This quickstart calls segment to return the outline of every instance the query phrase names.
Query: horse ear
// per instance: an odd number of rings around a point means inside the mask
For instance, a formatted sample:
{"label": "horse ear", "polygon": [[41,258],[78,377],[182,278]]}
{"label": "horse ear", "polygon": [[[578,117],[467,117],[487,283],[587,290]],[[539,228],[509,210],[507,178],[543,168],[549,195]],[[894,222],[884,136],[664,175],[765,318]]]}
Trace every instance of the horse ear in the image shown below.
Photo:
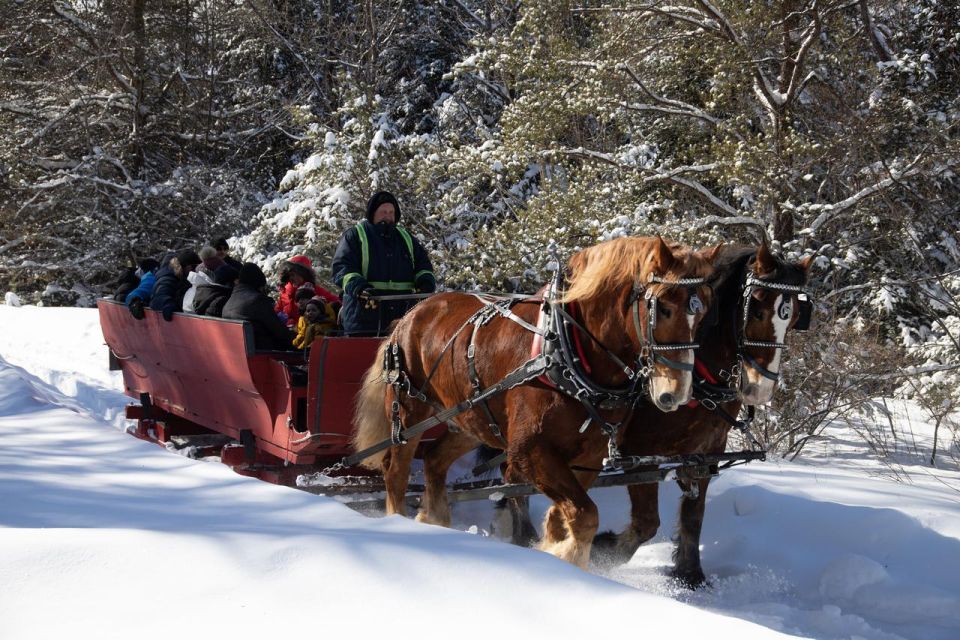
{"label": "horse ear", "polygon": [[662,274],[666,273],[674,265],[675,259],[672,251],[661,236],[657,235],[657,242],[652,259],[653,265],[653,271]]}
{"label": "horse ear", "polygon": [[776,270],[777,264],[775,259],[770,251],[766,241],[760,245],[756,255],[756,259],[754,265],[754,271],[756,275],[761,276],[772,272]]}
{"label": "horse ear", "polygon": [[805,272],[809,272],[810,268],[813,263],[815,256],[812,254],[801,259],[798,264]]}
{"label": "horse ear", "polygon": [[698,253],[701,257],[710,263],[714,264],[719,255],[725,243],[721,242],[714,247],[710,247],[700,250]]}

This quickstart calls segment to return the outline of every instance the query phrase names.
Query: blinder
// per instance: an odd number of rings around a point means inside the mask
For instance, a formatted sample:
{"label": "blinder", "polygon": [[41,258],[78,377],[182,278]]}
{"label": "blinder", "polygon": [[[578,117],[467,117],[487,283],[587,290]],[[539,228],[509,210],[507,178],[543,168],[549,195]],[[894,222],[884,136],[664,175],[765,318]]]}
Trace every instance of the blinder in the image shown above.
{"label": "blinder", "polygon": [[803,331],[808,330],[810,326],[813,312],[813,304],[805,292],[798,295],[798,315],[797,320],[793,328],[794,330]]}
{"label": "blinder", "polygon": [[701,328],[708,328],[716,326],[719,321],[720,316],[719,315],[720,306],[716,301],[707,308],[707,313],[701,323]]}

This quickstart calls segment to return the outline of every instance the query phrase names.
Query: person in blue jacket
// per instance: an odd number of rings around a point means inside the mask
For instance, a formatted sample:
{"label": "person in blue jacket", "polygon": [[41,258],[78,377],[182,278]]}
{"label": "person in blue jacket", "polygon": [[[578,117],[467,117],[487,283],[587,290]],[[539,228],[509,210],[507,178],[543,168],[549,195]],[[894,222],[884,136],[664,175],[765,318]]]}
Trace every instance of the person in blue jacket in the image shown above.
{"label": "person in blue jacket", "polygon": [[437,286],[430,259],[420,242],[405,229],[398,225],[401,215],[399,203],[390,192],[381,191],[374,194],[367,204],[365,219],[345,231],[339,242],[333,262],[334,283],[344,291],[341,322],[346,335],[384,335],[391,322],[400,318],[417,300],[371,301],[370,296],[434,292]]}
{"label": "person in blue jacket", "polygon": [[128,293],[124,299],[132,315],[138,319],[143,319],[145,306],[150,303],[150,299],[156,280],[155,274],[160,265],[158,261],[152,258],[145,258],[139,262],[137,273],[140,277],[138,286]]}

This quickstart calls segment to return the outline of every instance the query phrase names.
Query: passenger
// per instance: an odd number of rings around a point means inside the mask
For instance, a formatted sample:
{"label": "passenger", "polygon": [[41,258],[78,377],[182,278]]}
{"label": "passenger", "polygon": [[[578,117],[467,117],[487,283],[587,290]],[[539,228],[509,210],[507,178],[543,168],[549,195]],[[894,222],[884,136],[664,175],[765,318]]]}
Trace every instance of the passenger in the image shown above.
{"label": "passenger", "polygon": [[190,286],[183,296],[183,312],[196,313],[195,306],[195,298],[199,285],[209,285],[214,283],[214,274],[217,267],[225,265],[225,263],[217,254],[216,250],[213,247],[207,246],[200,249],[199,256],[202,262],[196,268],[188,274],[188,279]]}
{"label": "passenger", "polygon": [[138,286],[126,296],[125,301],[132,315],[137,319],[144,319],[144,308],[150,301],[153,288],[156,282],[156,272],[161,264],[152,258],[144,258],[139,263],[137,273],[139,273],[140,281]]}
{"label": "passenger", "polygon": [[336,316],[332,304],[317,296],[307,300],[298,328],[298,333],[293,342],[293,346],[298,349],[305,349],[310,347],[316,338],[336,330]]}
{"label": "passenger", "polygon": [[210,246],[204,246],[198,253],[203,264],[197,267],[197,272],[205,273],[213,281],[215,269],[227,263],[218,255],[217,250]]}
{"label": "passenger", "polygon": [[183,298],[190,286],[188,274],[201,264],[201,260],[196,252],[190,249],[184,249],[171,258],[168,264],[157,271],[155,284],[152,292],[149,307],[153,310],[162,313],[164,320],[171,321],[175,312],[183,311]]}
{"label": "passenger", "polygon": [[255,348],[259,350],[288,350],[292,348],[290,332],[273,310],[274,304],[272,299],[265,293],[267,284],[266,278],[259,266],[253,263],[244,263],[239,273],[237,283],[230,297],[223,308],[223,318],[249,321],[253,327]]}
{"label": "passenger", "polygon": [[111,282],[109,286],[113,289],[112,299],[118,301],[125,301],[127,295],[132,291],[136,289],[140,282],[140,278],[136,274],[136,268],[128,266],[122,269],[115,280]]}
{"label": "passenger", "polygon": [[215,271],[214,283],[198,285],[193,302],[195,314],[217,317],[221,317],[225,303],[229,298],[238,275],[238,271],[229,265],[224,264]]}
{"label": "passenger", "polygon": [[242,266],[242,263],[229,255],[229,246],[225,238],[219,238],[213,241],[212,246],[216,251],[219,258],[239,272]]}
{"label": "passenger", "polygon": [[297,326],[300,315],[296,300],[296,293],[304,284],[316,285],[316,275],[312,267],[312,263],[308,257],[301,255],[296,255],[285,262],[280,275],[279,297],[275,306],[275,310],[289,327]]}
{"label": "passenger", "polygon": [[304,314],[307,301],[315,297],[316,292],[313,286],[309,283],[305,283],[300,287],[298,288],[295,296],[298,308],[299,318],[297,327],[298,333],[304,321]]}
{"label": "passenger", "polygon": [[402,216],[399,204],[392,194],[381,190],[368,201],[365,220],[345,231],[339,242],[333,263],[334,282],[345,291],[341,318],[344,332],[349,335],[379,335],[385,333],[391,322],[402,316],[415,301],[389,301],[379,305],[369,297],[373,295],[392,295],[420,292],[433,292],[437,286],[428,255],[418,240],[397,224]]}

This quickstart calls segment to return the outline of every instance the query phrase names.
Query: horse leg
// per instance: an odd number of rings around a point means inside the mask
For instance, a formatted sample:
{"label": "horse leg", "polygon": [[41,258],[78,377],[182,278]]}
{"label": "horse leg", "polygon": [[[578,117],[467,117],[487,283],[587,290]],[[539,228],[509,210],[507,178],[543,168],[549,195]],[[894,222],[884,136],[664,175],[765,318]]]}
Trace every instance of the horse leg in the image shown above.
{"label": "horse leg", "polygon": [[411,463],[416,451],[421,436],[417,436],[405,444],[391,447],[388,453],[383,459],[382,470],[386,491],[386,515],[398,514],[406,517],[406,493],[409,481]]}
{"label": "horse leg", "polygon": [[463,432],[453,432],[449,431],[436,441],[424,455],[424,465],[425,487],[420,510],[416,518],[417,521],[449,527],[451,518],[446,482],[448,469],[454,461],[477,446],[477,439]]}
{"label": "horse leg", "polygon": [[[553,542],[558,542],[566,538],[567,534],[567,527],[561,510],[557,509],[556,505],[552,505],[547,511],[544,522],[544,539],[550,538]],[[574,474],[581,487],[588,487],[592,485],[598,474],[594,472],[575,471]],[[532,528],[532,524],[528,525]]]}
{"label": "horse leg", "polygon": [[677,542],[674,552],[674,567],[670,574],[690,589],[695,589],[705,584],[706,578],[702,570],[699,547],[702,527],[705,511],[705,504],[709,478],[700,479],[678,478],[678,483],[684,492],[680,506]]}
{"label": "horse leg", "polygon": [[624,564],[630,560],[641,545],[655,535],[660,525],[658,499],[659,486],[655,484],[640,484],[627,487],[631,502],[631,522],[627,529],[619,534],[609,531],[599,534],[594,540],[592,559],[599,564],[612,565]]}
{"label": "horse leg", "polygon": [[548,512],[544,525],[544,536],[540,544],[541,549],[586,570],[590,555],[590,549],[599,524],[599,511],[577,478],[564,461],[554,454],[541,448],[531,454],[530,462],[533,469],[533,480],[539,490],[555,503]]}
{"label": "horse leg", "polygon": [[[530,517],[529,508],[529,495],[507,498],[502,498],[496,502],[493,519],[492,529],[499,538],[507,540],[518,546],[527,547],[532,546],[538,541],[539,537]],[[515,473],[511,473],[509,466],[503,464],[502,471],[504,482],[526,482],[525,478]]]}
{"label": "horse leg", "polygon": [[498,500],[495,506],[494,525],[494,531],[504,539],[508,539],[513,544],[525,547],[529,547],[539,540],[537,532],[531,520],[529,512],[529,496],[505,498]]}

